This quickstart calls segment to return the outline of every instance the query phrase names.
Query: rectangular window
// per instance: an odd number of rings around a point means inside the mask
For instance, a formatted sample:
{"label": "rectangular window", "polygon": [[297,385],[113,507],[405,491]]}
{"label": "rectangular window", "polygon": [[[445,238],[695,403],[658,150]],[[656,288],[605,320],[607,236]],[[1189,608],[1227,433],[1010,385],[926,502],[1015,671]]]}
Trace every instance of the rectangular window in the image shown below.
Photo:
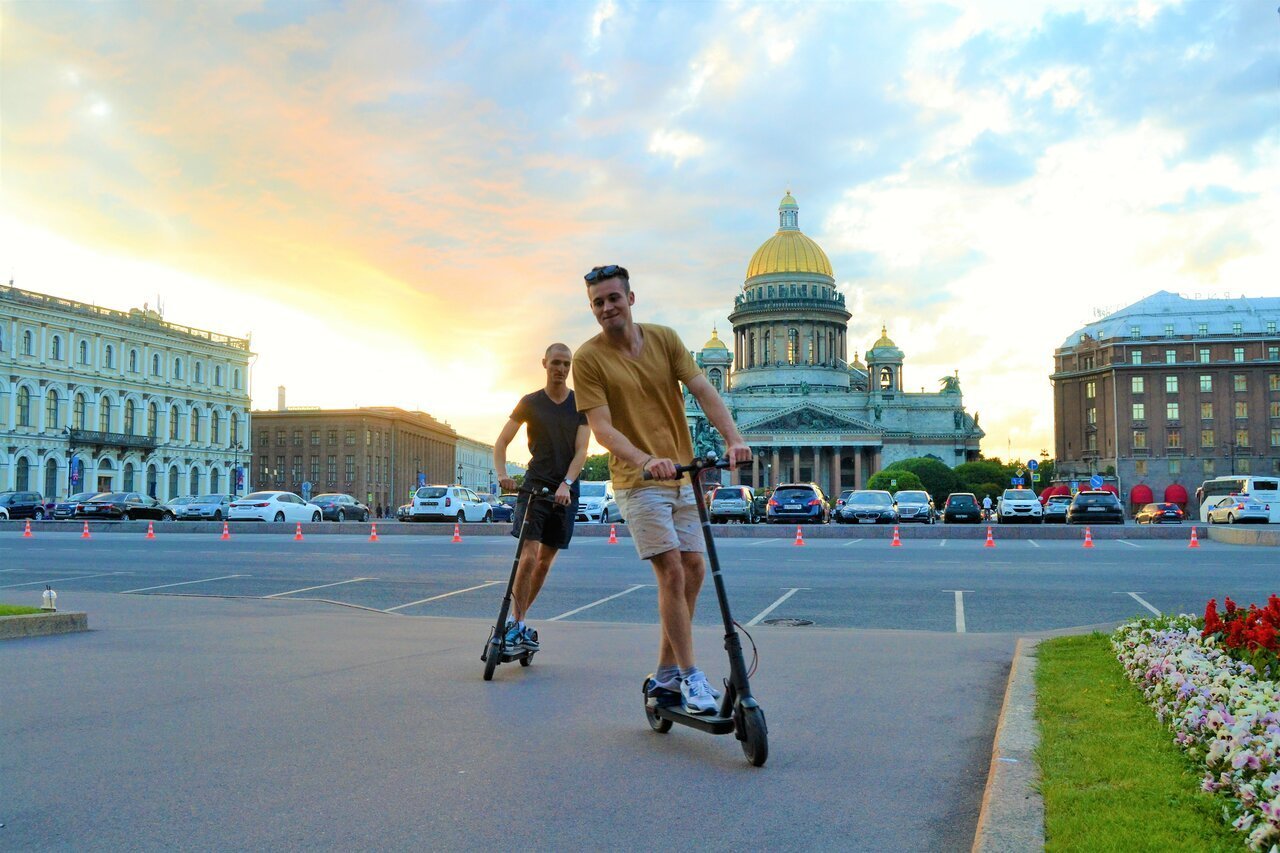
{"label": "rectangular window", "polygon": [[1143,363],[1141,350],[1133,350],[1130,352],[1131,364],[1136,365],[1140,365]]}
{"label": "rectangular window", "polygon": [[1167,433],[1167,447],[1171,449],[1182,449],[1181,432],[1179,429],[1170,429]]}
{"label": "rectangular window", "polygon": [[1267,334],[1276,334],[1277,330],[1277,323],[1274,321],[1269,321],[1266,326]]}
{"label": "rectangular window", "polygon": [[277,430],[276,437],[276,445],[282,446],[286,444],[286,430]]}
{"label": "rectangular window", "polygon": [[1086,420],[1087,424],[1093,425],[1097,423],[1097,412],[1096,407],[1088,407],[1086,410]]}
{"label": "rectangular window", "polygon": [[337,480],[337,458],[334,454],[327,457],[327,483],[331,486],[335,485]]}
{"label": "rectangular window", "polygon": [[1096,434],[1089,434],[1086,438],[1086,449],[1090,451],[1097,451],[1097,445]]}
{"label": "rectangular window", "polygon": [[1170,459],[1168,462],[1168,471],[1170,475],[1176,476],[1181,474],[1181,459]]}
{"label": "rectangular window", "polygon": [[1145,392],[1145,378],[1140,376],[1131,377],[1131,393],[1136,394],[1141,394]]}
{"label": "rectangular window", "polygon": [[1276,418],[1280,418],[1280,401],[1271,401],[1269,404],[1269,416],[1274,419]]}
{"label": "rectangular window", "polygon": [[301,429],[294,429],[292,435],[292,443],[294,447],[303,446],[303,434]]}
{"label": "rectangular window", "polygon": [[1129,328],[1129,333],[1131,338],[1141,338],[1141,330],[1140,326],[1136,325],[1131,325]]}
{"label": "rectangular window", "polygon": [[347,446],[354,446],[356,442],[356,437],[355,430],[344,430],[344,444]]}
{"label": "rectangular window", "polygon": [[321,442],[320,441],[320,434],[319,430],[311,430],[309,438],[310,438],[310,444],[313,446],[319,446]]}
{"label": "rectangular window", "polygon": [[1245,360],[1245,351],[1243,347],[1233,347],[1233,361],[1237,363],[1243,363]]}
{"label": "rectangular window", "polygon": [[309,459],[309,467],[310,471],[309,476],[310,481],[314,484],[318,484],[320,481],[320,460],[318,456],[312,455]]}
{"label": "rectangular window", "polygon": [[1096,385],[1095,381],[1087,381],[1085,388],[1085,395],[1087,399],[1092,399],[1096,397]]}
{"label": "rectangular window", "polygon": [[1242,334],[1242,322],[1234,322],[1232,325],[1232,335],[1238,335]]}
{"label": "rectangular window", "polygon": [[1238,448],[1246,448],[1250,446],[1249,439],[1249,433],[1247,429],[1237,429],[1235,432],[1235,442]]}
{"label": "rectangular window", "polygon": [[354,482],[355,478],[355,456],[349,454],[345,456],[345,481],[349,484]]}
{"label": "rectangular window", "polygon": [[1143,459],[1134,461],[1134,467],[1135,473],[1139,476],[1147,476],[1148,466],[1147,460]]}
{"label": "rectangular window", "polygon": [[1280,391],[1280,374],[1274,374],[1269,374],[1268,380],[1269,382],[1269,390],[1274,391]]}
{"label": "rectangular window", "polygon": [[1236,460],[1235,466],[1236,470],[1236,473],[1243,474],[1247,474],[1251,473],[1251,459],[1246,458]]}
{"label": "rectangular window", "polygon": [[1176,421],[1180,419],[1179,408],[1179,403],[1175,402],[1170,402],[1166,404],[1166,419],[1170,421]]}
{"label": "rectangular window", "polygon": [[263,430],[260,434],[260,439],[259,443],[262,448],[268,447],[270,443],[269,431]]}
{"label": "rectangular window", "polygon": [[267,482],[269,478],[269,457],[264,455],[259,457],[259,473],[258,478],[259,482]]}
{"label": "rectangular window", "polygon": [[1207,476],[1212,476],[1215,471],[1215,466],[1213,458],[1207,458],[1202,460],[1202,473]]}
{"label": "rectangular window", "polygon": [[1274,428],[1270,430],[1270,444],[1273,448],[1280,447],[1280,429]]}
{"label": "rectangular window", "polygon": [[1267,351],[1267,359],[1271,361],[1280,360],[1280,347],[1274,346],[1268,346]]}
{"label": "rectangular window", "polygon": [[335,446],[337,443],[337,430],[327,430],[327,444],[330,446]]}
{"label": "rectangular window", "polygon": [[1136,449],[1146,449],[1146,434],[1145,430],[1134,430],[1132,434],[1133,440],[1132,448]]}
{"label": "rectangular window", "polygon": [[1203,337],[1208,335],[1208,325],[1205,321],[1197,324],[1197,334],[1202,337]]}
{"label": "rectangular window", "polygon": [[1214,437],[1214,430],[1210,429],[1201,429],[1201,448],[1212,448],[1215,446]]}
{"label": "rectangular window", "polygon": [[1145,405],[1141,403],[1134,403],[1132,406],[1132,420],[1137,421],[1145,421]]}
{"label": "rectangular window", "polygon": [[291,471],[291,482],[297,483],[302,481],[302,455],[293,455],[293,465]]}
{"label": "rectangular window", "polygon": [[281,455],[277,455],[276,460],[276,467],[273,473],[276,480],[279,481],[285,476],[285,456]]}
{"label": "rectangular window", "polygon": [[1199,375],[1199,387],[1201,392],[1212,392],[1212,375]]}
{"label": "rectangular window", "polygon": [[1165,352],[1165,364],[1176,364],[1177,360],[1176,355],[1176,350],[1168,349]]}
{"label": "rectangular window", "polygon": [[1202,402],[1200,405],[1200,415],[1202,420],[1213,420],[1213,404],[1210,402]]}
{"label": "rectangular window", "polygon": [[1167,394],[1176,394],[1179,390],[1178,376],[1165,376],[1165,389]]}
{"label": "rectangular window", "polygon": [[1235,391],[1239,392],[1243,392],[1247,391],[1247,376],[1243,374],[1235,374],[1233,377],[1233,386]]}
{"label": "rectangular window", "polygon": [[366,447],[372,446],[372,431],[367,429],[366,430]]}
{"label": "rectangular window", "polygon": [[1172,337],[1174,334],[1174,328],[1173,324],[1164,324],[1163,331],[1165,337]]}
{"label": "rectangular window", "polygon": [[1248,417],[1248,405],[1246,401],[1235,401],[1235,417],[1239,419],[1244,419]]}
{"label": "rectangular window", "polygon": [[1211,352],[1209,348],[1200,348],[1198,351],[1198,359],[1200,363],[1210,363],[1211,359]]}

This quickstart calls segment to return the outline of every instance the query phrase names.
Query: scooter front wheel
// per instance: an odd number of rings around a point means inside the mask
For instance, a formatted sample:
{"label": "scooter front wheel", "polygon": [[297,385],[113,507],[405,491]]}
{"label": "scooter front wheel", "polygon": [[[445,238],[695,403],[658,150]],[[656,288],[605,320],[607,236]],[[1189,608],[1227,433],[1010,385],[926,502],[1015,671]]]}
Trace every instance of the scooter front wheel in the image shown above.
{"label": "scooter front wheel", "polygon": [[502,656],[502,650],[500,644],[490,640],[487,647],[487,652],[485,658],[485,667],[483,677],[484,681],[490,681]]}
{"label": "scooter front wheel", "polygon": [[767,727],[763,710],[757,706],[750,708],[740,708],[738,714],[739,736],[744,754],[752,766],[761,767],[766,763],[768,756]]}

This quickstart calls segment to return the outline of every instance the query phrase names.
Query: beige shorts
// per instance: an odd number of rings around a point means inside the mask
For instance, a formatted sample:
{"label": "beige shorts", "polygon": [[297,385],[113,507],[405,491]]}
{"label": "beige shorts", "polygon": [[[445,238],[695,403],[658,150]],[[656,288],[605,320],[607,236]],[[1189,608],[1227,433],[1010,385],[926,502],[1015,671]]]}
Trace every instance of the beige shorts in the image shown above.
{"label": "beige shorts", "polygon": [[702,553],[706,550],[691,484],[680,484],[654,484],[616,491],[616,499],[640,558],[646,560],[671,550]]}

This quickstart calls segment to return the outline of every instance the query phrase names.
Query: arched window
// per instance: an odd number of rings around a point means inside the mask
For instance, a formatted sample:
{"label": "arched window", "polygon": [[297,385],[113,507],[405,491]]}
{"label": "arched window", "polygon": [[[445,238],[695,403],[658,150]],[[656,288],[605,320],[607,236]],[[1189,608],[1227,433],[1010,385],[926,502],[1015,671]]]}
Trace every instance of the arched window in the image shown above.
{"label": "arched window", "polygon": [[[124,405],[124,410],[123,433],[129,435],[133,435],[135,428],[135,421],[136,411],[135,404],[132,400],[128,400]],[[125,491],[133,491],[131,486],[127,486]]]}
{"label": "arched window", "polygon": [[29,462],[25,457],[21,457],[17,460],[16,467],[16,477],[15,484],[16,490],[22,491],[30,489],[29,478]]}
{"label": "arched window", "polygon": [[190,489],[189,494],[194,495],[200,494],[200,474],[198,468],[193,466],[190,472]]}
{"label": "arched window", "polygon": [[160,364],[161,366],[160,356],[157,354],[153,355],[151,373],[155,376],[159,376],[161,372]]}
{"label": "arched window", "polygon": [[137,350],[130,350],[129,354],[128,367],[130,373],[138,373],[138,365]]}
{"label": "arched window", "polygon": [[238,390],[241,388],[241,380],[240,369],[233,370],[233,389]]}
{"label": "arched window", "polygon": [[56,335],[52,337],[51,348],[51,358],[54,360],[61,360],[61,337]]}
{"label": "arched window", "polygon": [[24,427],[31,427],[30,393],[28,389],[24,386],[19,386],[17,393],[17,426]]}
{"label": "arched window", "polygon": [[881,390],[893,390],[893,377],[892,370],[886,366],[880,369],[880,386]]}
{"label": "arched window", "polygon": [[722,372],[718,369],[713,369],[709,371],[709,378],[712,385],[718,391],[722,390]]}
{"label": "arched window", "polygon": [[157,438],[157,430],[158,410],[156,404],[153,402],[148,404],[147,411],[147,435],[153,438]]}
{"label": "arched window", "polygon": [[772,360],[771,341],[771,330],[765,330],[763,337],[763,362],[764,366],[768,366]]}
{"label": "arched window", "polygon": [[114,351],[112,345],[106,345],[104,353],[104,357],[105,367],[109,369],[114,369]]}
{"label": "arched window", "polygon": [[170,498],[179,496],[179,473],[177,467],[171,467],[169,474],[169,485],[168,492]]}
{"label": "arched window", "polygon": [[189,441],[193,444],[198,443],[199,439],[199,412],[193,408],[190,414],[190,420]]}
{"label": "arched window", "polygon": [[89,363],[89,358],[88,341],[81,341],[79,344],[79,363],[86,365]]}
{"label": "arched window", "polygon": [[230,416],[230,437],[229,439],[231,444],[237,444],[239,441],[239,420],[236,414],[232,413]]}
{"label": "arched window", "polygon": [[58,412],[59,400],[59,396],[56,390],[51,388],[46,391],[46,421],[45,428],[48,430],[56,430],[59,425]]}
{"label": "arched window", "polygon": [[195,383],[202,383],[202,363],[197,361],[194,366],[194,374],[193,378]]}
{"label": "arched window", "polygon": [[222,369],[220,365],[215,365],[214,372],[214,385],[220,387],[222,384]]}
{"label": "arched window", "polygon": [[182,380],[182,363],[180,359],[175,358],[173,365],[173,378],[176,380]]}
{"label": "arched window", "polygon": [[216,494],[219,492],[221,483],[219,470],[215,467],[210,470],[210,476],[209,489],[210,493]]}
{"label": "arched window", "polygon": [[169,415],[169,439],[175,441],[178,439],[179,428],[178,424],[179,418],[178,408],[175,406],[171,408]]}
{"label": "arched window", "polygon": [[58,460],[50,455],[46,460],[45,469],[44,494],[47,500],[52,496],[57,495],[59,491],[58,487],[59,471]]}
{"label": "arched window", "polygon": [[754,331],[749,331],[747,337],[747,368],[753,368],[756,366],[756,336]]}
{"label": "arched window", "polygon": [[797,329],[792,328],[787,330],[787,364],[794,365],[798,362],[799,356],[799,333]]}
{"label": "arched window", "polygon": [[153,498],[158,498],[158,479],[157,470],[154,464],[147,466],[146,481],[146,493]]}
{"label": "arched window", "polygon": [[79,430],[86,430],[86,401],[83,394],[76,393],[73,402],[73,409],[72,428]]}
{"label": "arched window", "polygon": [[111,432],[111,402],[107,397],[102,397],[99,403],[99,431],[104,432]]}
{"label": "arched window", "polygon": [[221,425],[221,415],[214,411],[210,416],[210,441],[213,445],[217,445],[220,439]]}
{"label": "arched window", "polygon": [[23,355],[29,356],[33,355],[33,337],[32,332],[28,330],[23,332]]}
{"label": "arched window", "polygon": [[135,469],[132,461],[125,464],[123,471],[123,478],[122,489],[126,492],[131,492],[135,491]]}

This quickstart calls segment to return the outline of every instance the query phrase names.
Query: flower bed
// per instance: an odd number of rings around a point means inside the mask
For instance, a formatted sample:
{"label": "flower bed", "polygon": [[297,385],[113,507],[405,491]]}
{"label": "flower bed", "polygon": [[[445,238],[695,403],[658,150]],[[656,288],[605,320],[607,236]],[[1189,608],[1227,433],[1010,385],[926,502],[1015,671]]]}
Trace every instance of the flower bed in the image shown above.
{"label": "flower bed", "polygon": [[[1238,830],[1246,834],[1249,849],[1280,852],[1280,684],[1261,675],[1254,661],[1270,653],[1269,666],[1275,663],[1275,655],[1258,642],[1267,630],[1253,631],[1255,642],[1250,646],[1247,612],[1230,605],[1227,619],[1210,620],[1202,632],[1200,621],[1189,615],[1139,620],[1122,625],[1112,636],[1112,644],[1128,677],[1138,685],[1160,721],[1174,730],[1175,740],[1204,772],[1202,788],[1225,797],[1224,816]],[[1228,648],[1230,624],[1237,622],[1244,626],[1235,630],[1238,645]],[[1274,615],[1280,616],[1280,602],[1273,596],[1268,606],[1275,602]],[[1254,626],[1270,616],[1255,617]]]}

